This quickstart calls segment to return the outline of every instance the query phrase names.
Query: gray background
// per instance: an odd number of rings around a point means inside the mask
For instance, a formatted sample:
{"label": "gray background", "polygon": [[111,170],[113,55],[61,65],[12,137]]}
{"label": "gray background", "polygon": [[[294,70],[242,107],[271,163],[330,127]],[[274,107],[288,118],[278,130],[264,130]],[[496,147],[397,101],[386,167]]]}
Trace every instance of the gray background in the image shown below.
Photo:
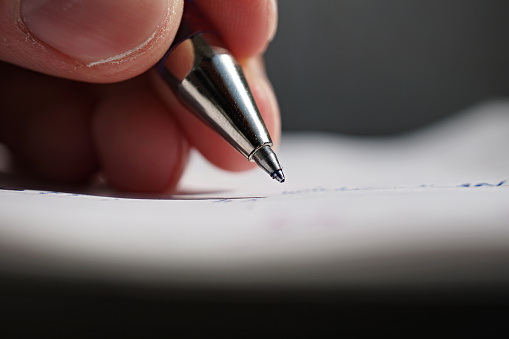
{"label": "gray background", "polygon": [[279,98],[285,130],[320,130],[356,134],[384,134],[405,132],[431,123],[482,100],[509,94],[509,0],[430,0],[279,0],[279,29],[275,39],[270,46],[266,57],[269,74]]}

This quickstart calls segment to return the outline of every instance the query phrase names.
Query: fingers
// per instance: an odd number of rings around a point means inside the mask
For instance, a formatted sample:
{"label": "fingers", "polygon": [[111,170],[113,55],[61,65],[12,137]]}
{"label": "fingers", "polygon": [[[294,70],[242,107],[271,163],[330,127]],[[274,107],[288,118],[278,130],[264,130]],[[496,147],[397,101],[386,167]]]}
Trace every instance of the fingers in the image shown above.
{"label": "fingers", "polygon": [[118,189],[128,191],[161,192],[174,189],[186,164],[188,149],[187,142],[166,108],[153,93],[143,76],[119,84],[96,86],[50,77],[37,73],[13,67],[3,68],[4,73],[9,75],[7,81],[0,82],[0,142],[5,143],[11,150],[24,172],[42,179],[57,182],[78,183],[87,181],[101,170],[111,185]]}
{"label": "fingers", "polygon": [[[154,85],[168,107],[171,107],[173,113],[179,122],[187,138],[193,146],[197,148],[210,162],[221,168],[232,171],[240,171],[249,169],[255,167],[254,163],[249,162],[217,134],[187,110],[159,78],[154,77]],[[260,57],[257,57],[244,60],[241,65],[243,69],[250,88],[263,119],[276,147],[279,142],[280,138],[280,119],[279,110],[275,96],[271,86],[265,74],[263,63]]]}
{"label": "fingers", "polygon": [[[112,82],[126,79],[142,73],[158,61],[170,45],[177,30],[181,15],[183,0],[89,0],[85,1],[65,0],[12,0],[0,2],[0,30],[2,34],[0,53],[0,59],[24,67],[51,75],[92,82]],[[275,33],[277,18],[276,0],[195,0],[222,34],[233,53],[240,59],[261,53]]]}
{"label": "fingers", "polygon": [[94,82],[110,82],[122,80],[138,75],[156,63],[166,51],[178,28],[181,16],[183,0],[88,0],[84,1],[66,0],[12,0],[0,2],[0,30],[2,34],[0,53],[0,60],[5,61],[51,75],[73,79]]}
{"label": "fingers", "polygon": [[[231,170],[243,170],[252,166],[229,145],[195,118],[167,90],[164,96],[168,101],[166,106],[151,91],[143,75],[130,81],[100,88],[81,83],[58,79],[16,69],[8,80],[4,77],[0,86],[0,142],[4,142],[16,153],[18,158],[45,178],[61,181],[84,181],[101,168],[114,187],[131,191],[165,191],[175,186],[185,166],[190,143],[198,148],[210,161],[223,168]],[[178,27],[183,0],[12,0],[0,2],[0,59],[41,72],[71,79],[98,82],[112,82],[133,77],[151,67],[166,51]],[[274,142],[278,143],[280,126],[278,106],[258,55],[265,49],[275,30],[276,20],[275,0],[195,0],[217,26],[234,54],[239,58],[256,101]],[[9,70],[0,64],[0,73],[9,74]],[[179,118],[179,126],[175,122],[170,113]]]}
{"label": "fingers", "polygon": [[265,50],[268,44],[273,38],[276,32],[277,22],[277,4],[276,0],[194,0],[204,13],[219,31],[233,54],[240,59],[260,54]]}
{"label": "fingers", "polygon": [[186,140],[165,107],[150,89],[145,78],[141,77],[125,83],[113,85],[106,93],[96,112],[93,124],[94,135],[101,166],[109,182],[119,189],[129,191],[161,192],[174,188],[185,166],[189,148]]}
{"label": "fingers", "polygon": [[62,182],[84,182],[97,170],[98,164],[94,153],[92,137],[89,126],[92,108],[93,96],[88,90],[86,85],[60,79],[46,77],[40,74],[12,67],[8,71],[5,67],[1,70],[6,74],[12,73],[10,77],[0,84],[0,142],[4,142],[12,151],[23,170],[46,180]]}

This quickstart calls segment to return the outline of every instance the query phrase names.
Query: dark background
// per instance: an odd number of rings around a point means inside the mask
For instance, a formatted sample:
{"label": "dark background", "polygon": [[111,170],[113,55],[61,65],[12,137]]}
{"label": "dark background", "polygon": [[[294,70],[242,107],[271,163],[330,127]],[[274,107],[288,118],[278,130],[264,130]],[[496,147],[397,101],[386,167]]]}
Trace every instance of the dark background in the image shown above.
{"label": "dark background", "polygon": [[507,338],[509,313],[507,286],[460,284],[456,286],[429,287],[412,289],[381,286],[377,289],[360,287],[322,288],[226,289],[219,286],[197,289],[184,286],[142,286],[102,281],[97,279],[59,280],[22,276],[15,278],[11,275],[4,277],[0,271],[0,338],[221,338],[230,333],[233,338],[400,338]]}
{"label": "dark background", "polygon": [[284,130],[322,130],[353,134],[383,134],[404,132],[432,123],[482,100],[509,95],[509,0],[361,0],[279,0],[279,28],[276,37],[270,46],[266,57],[268,70],[280,102]]}

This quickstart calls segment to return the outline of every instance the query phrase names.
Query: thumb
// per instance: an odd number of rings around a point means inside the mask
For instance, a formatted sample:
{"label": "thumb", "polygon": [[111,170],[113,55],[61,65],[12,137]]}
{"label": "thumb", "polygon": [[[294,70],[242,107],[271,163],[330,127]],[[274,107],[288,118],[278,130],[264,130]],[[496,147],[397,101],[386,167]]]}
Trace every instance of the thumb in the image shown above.
{"label": "thumb", "polygon": [[112,82],[131,78],[143,72],[157,62],[168,48],[178,28],[184,0],[4,0],[0,4],[0,30],[2,34],[0,42],[0,60],[41,72],[56,76],[91,82]]}

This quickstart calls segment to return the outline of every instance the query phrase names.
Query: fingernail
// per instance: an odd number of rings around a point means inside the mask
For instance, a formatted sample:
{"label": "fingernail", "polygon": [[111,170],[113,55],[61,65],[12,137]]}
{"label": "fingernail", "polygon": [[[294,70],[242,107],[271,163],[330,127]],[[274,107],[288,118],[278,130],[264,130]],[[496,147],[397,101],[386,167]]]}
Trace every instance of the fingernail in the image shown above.
{"label": "fingernail", "polygon": [[269,19],[268,40],[269,42],[273,40],[275,36],[277,30],[278,16],[278,11],[277,0],[268,0],[269,3],[268,8],[269,6],[269,11],[268,15]]}
{"label": "fingernail", "polygon": [[21,7],[21,17],[28,30],[35,38],[69,56],[85,63],[91,63],[119,58],[137,50],[152,39],[168,15],[169,0],[162,0],[146,2],[118,0],[22,0]]}

